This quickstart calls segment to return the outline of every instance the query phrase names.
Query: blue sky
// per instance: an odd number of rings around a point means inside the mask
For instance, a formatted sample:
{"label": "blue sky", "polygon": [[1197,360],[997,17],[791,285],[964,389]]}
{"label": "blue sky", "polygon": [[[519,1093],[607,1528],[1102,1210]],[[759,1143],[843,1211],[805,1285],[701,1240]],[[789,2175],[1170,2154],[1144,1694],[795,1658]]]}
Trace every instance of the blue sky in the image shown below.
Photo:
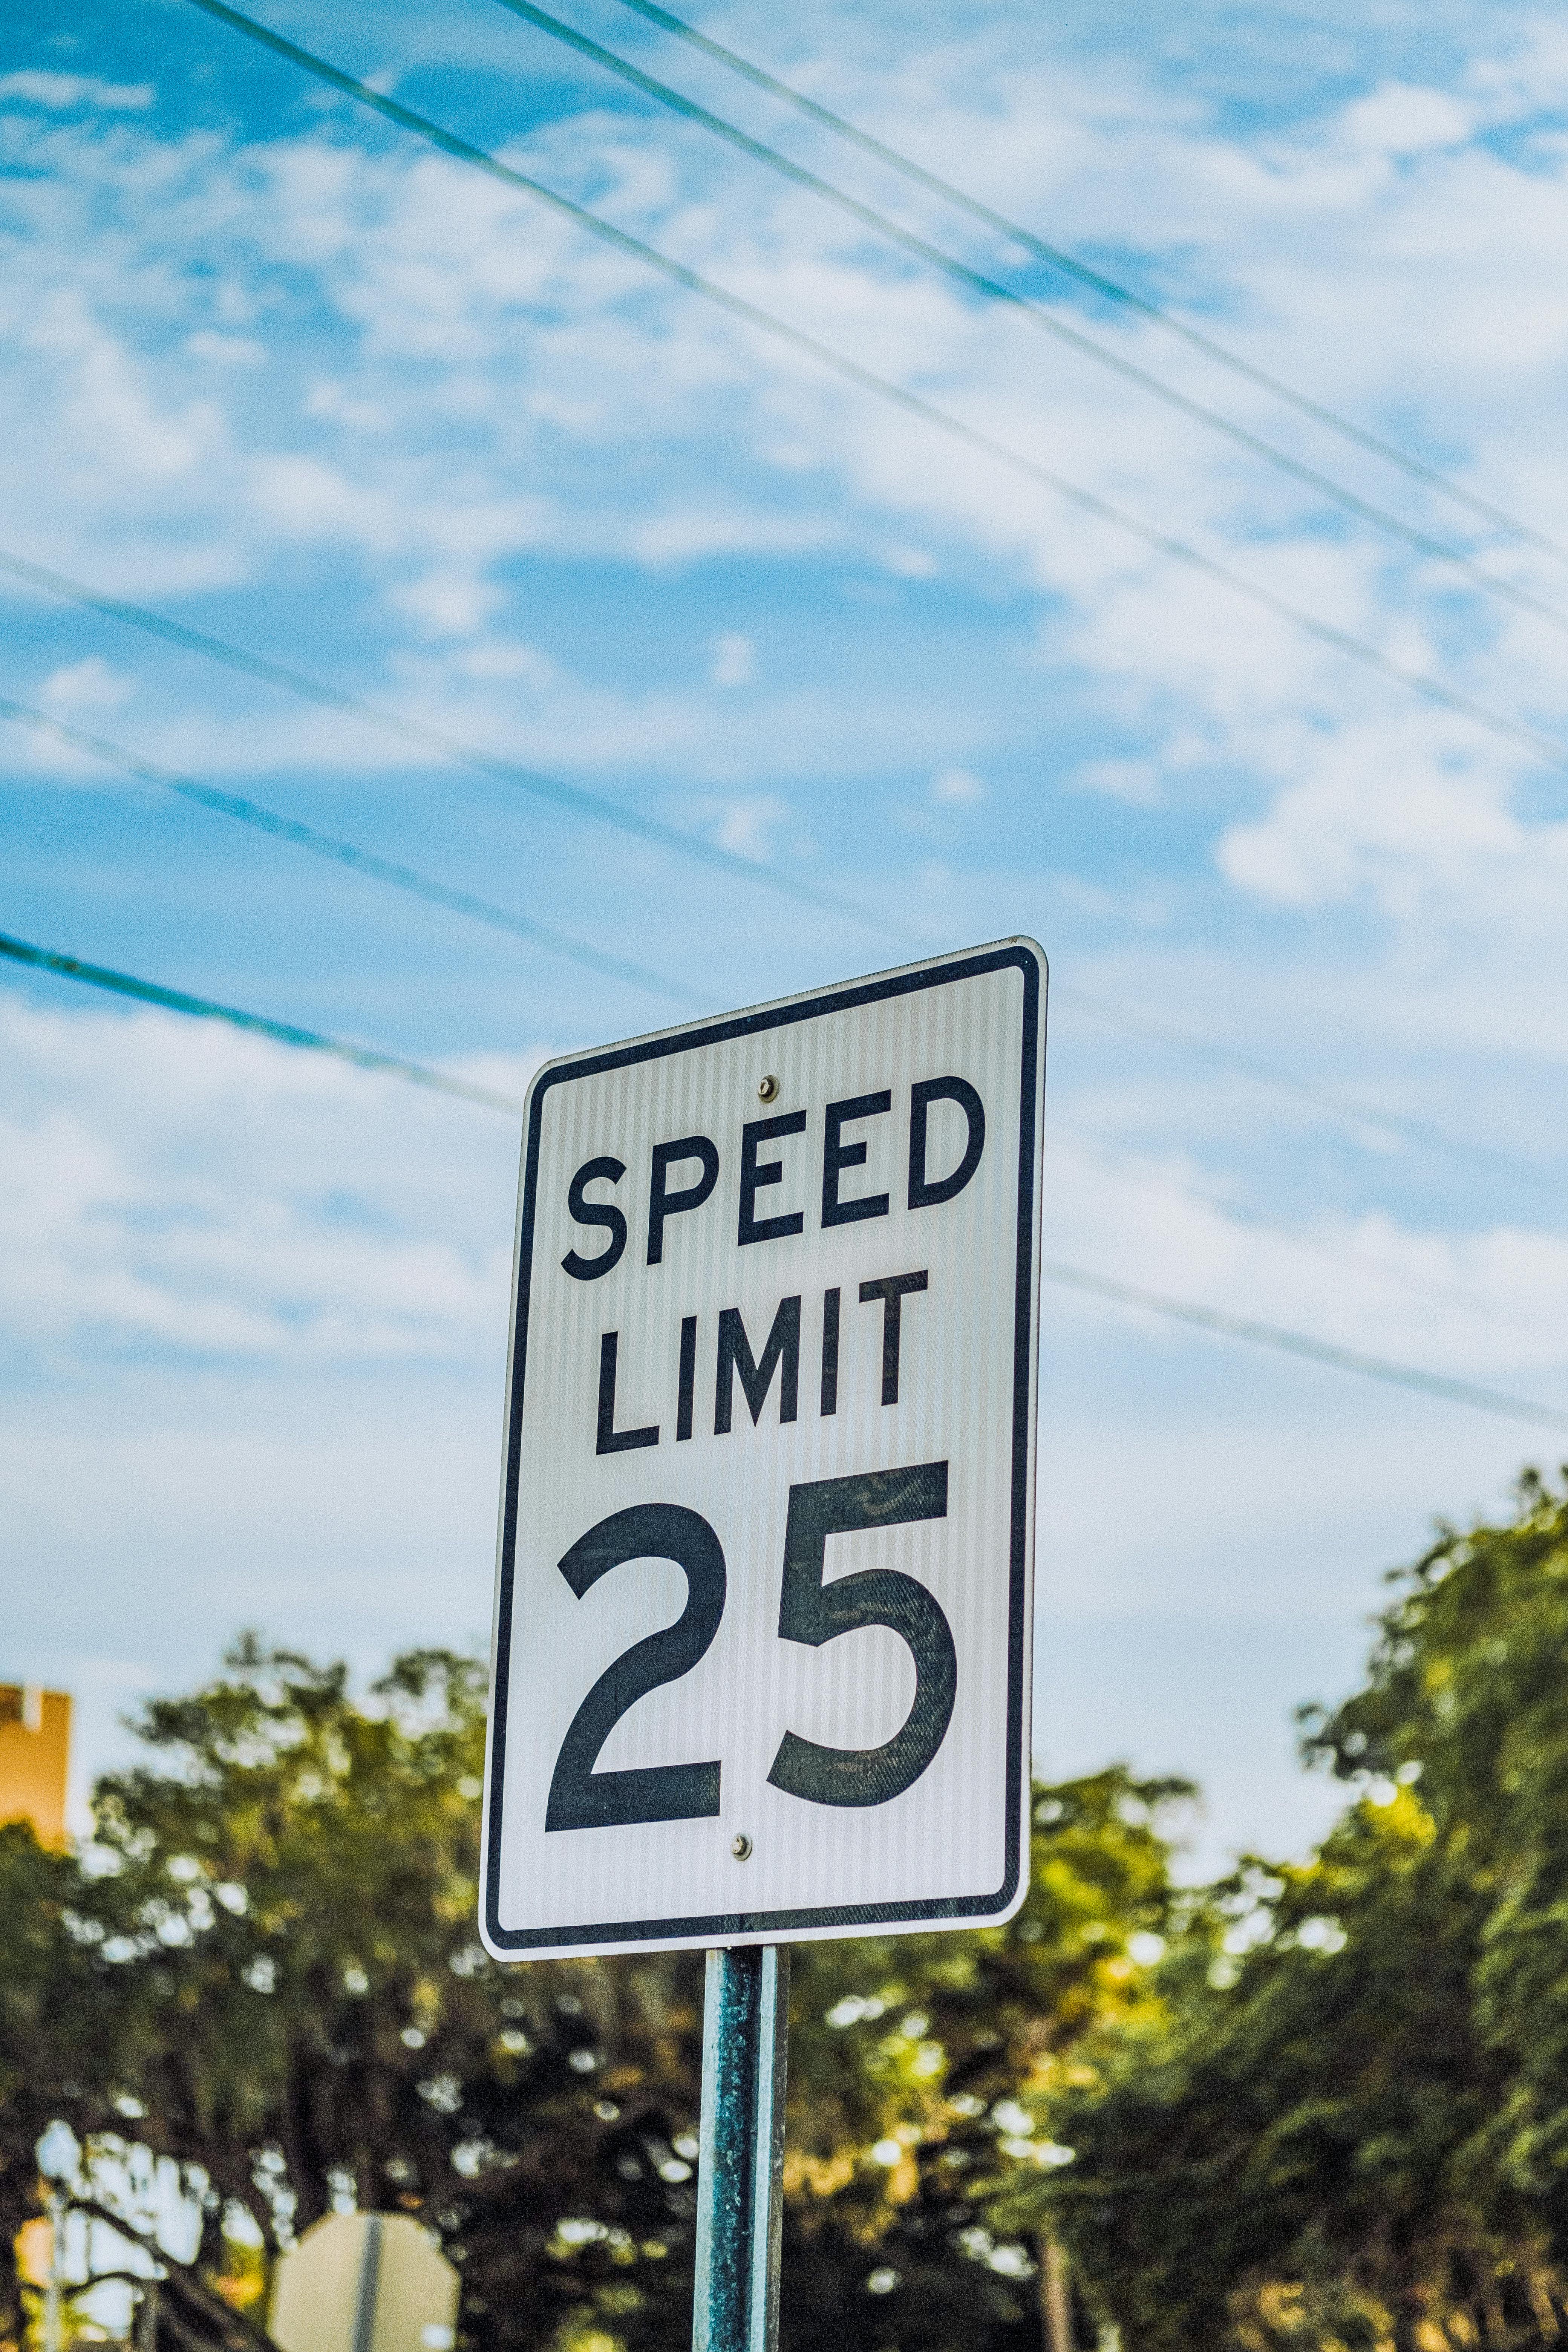
{"label": "blue sky", "polygon": [[[0,577],[0,696],[530,916],[663,978],[663,998],[317,861],[35,733],[0,724],[5,847],[0,929],[226,1002],[424,1057],[516,1092],[541,1055],[879,966],[898,952],[1029,931],[1052,958],[1047,1255],[1127,1283],[1568,1408],[1563,769],[1402,688],[592,242],[556,214],[437,154],[177,0],[73,9],[10,0],[0,21],[0,545],[732,852],[756,873],[720,872]],[[84,1769],[110,1757],[138,1694],[203,1675],[241,1622],[374,1665],[397,1643],[481,1637],[488,1620],[516,1147],[506,1119],[250,1040],[14,975],[0,992],[0,1516],[11,1599],[1,1668],[81,1693]],[[867,128],[1566,547],[1568,37],[1554,12],[1399,4],[1321,9],[926,6],[722,7],[702,25]],[[1419,1551],[1434,1517],[1500,1508],[1520,1464],[1565,1451],[1552,1433],[1268,1354],[1058,1288],[1045,1309],[1037,1753],[1058,1772],[1121,1756],[1205,1781],[1202,1852],[1300,1846],[1333,1801],[1292,1764],[1289,1709],[1347,1685],[1387,1567]],[[1512,720],[1568,739],[1561,625],[1489,595],[717,145],[484,0],[419,9],[271,4],[266,22],[794,325],[1375,649]],[[1568,562],[1508,536],[858,156],[606,0],[569,0],[574,23],[1143,367],[1564,614]],[[1365,1104],[1362,1119],[1093,1013],[1093,999]],[[854,902],[871,920],[782,895],[780,879]]]}

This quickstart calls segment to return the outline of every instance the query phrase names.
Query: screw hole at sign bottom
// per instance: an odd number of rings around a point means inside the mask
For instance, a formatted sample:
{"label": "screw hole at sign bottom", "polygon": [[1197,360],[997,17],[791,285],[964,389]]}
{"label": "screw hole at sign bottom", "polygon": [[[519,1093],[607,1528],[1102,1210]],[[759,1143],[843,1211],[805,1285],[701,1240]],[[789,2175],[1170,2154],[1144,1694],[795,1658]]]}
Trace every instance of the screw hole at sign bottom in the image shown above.
{"label": "screw hole at sign bottom", "polygon": [[731,1851],[733,1857],[738,1860],[742,1861],[749,1858],[753,1849],[753,1843],[750,1835],[742,1832],[735,1834],[731,1841]]}

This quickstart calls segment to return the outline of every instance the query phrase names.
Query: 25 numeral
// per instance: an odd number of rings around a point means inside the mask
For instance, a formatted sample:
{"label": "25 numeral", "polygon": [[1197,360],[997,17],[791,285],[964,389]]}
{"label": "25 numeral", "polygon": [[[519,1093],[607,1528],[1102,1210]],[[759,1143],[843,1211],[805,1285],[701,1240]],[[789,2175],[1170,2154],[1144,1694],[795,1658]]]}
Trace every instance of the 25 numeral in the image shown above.
{"label": "25 numeral", "polygon": [[611,1514],[576,1541],[559,1562],[559,1569],[580,1599],[606,1573],[627,1561],[647,1557],[673,1559],[683,1570],[688,1581],[688,1602],[676,1622],[636,1643],[598,1677],[576,1712],[557,1757],[546,1807],[546,1831],[713,1816],[719,1811],[721,1767],[717,1761],[596,1772],[593,1768],[616,1722],[639,1697],[690,1671],[706,1654],[719,1627],[726,1598],[727,1574],[722,1549],[710,1525],[693,1510],[664,1504],[644,1504]]}
{"label": "25 numeral", "polygon": [[[866,1570],[825,1582],[828,1537],[946,1517],[949,1465],[942,1462],[793,1486],[790,1489],[778,1632],[781,1638],[816,1648],[849,1631],[878,1624],[898,1633],[915,1661],[916,1694],[903,1727],[879,1748],[849,1749],[819,1745],[786,1730],[768,1775],[770,1784],[807,1801],[851,1807],[886,1803],[914,1783],[937,1754],[951,1721],[957,1689],[956,1654],[950,1624],[931,1591],[900,1570]],[[598,1771],[594,1768],[615,1724],[638,1698],[689,1672],[705,1654],[720,1627],[728,1574],[719,1538],[700,1513],[674,1505],[645,1504],[612,1514],[573,1544],[558,1566],[579,1599],[609,1570],[640,1558],[669,1559],[683,1570],[688,1583],[687,1605],[674,1624],[637,1643],[599,1676],[578,1709],[558,1753],[546,1805],[546,1831],[713,1817],[720,1811],[721,1763],[710,1761]]]}

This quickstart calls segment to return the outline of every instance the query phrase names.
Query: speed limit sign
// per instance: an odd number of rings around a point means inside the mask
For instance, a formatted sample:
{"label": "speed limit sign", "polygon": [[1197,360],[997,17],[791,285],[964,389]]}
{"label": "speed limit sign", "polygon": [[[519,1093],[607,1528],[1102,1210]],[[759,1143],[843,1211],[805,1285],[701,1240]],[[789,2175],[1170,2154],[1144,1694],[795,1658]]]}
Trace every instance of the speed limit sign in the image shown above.
{"label": "speed limit sign", "polygon": [[495,1626],[481,1915],[485,1944],[503,1959],[1000,1923],[1026,1890],[1030,1640],[1045,958],[1031,941],[1011,940],[549,1063],[535,1077],[525,1111]]}

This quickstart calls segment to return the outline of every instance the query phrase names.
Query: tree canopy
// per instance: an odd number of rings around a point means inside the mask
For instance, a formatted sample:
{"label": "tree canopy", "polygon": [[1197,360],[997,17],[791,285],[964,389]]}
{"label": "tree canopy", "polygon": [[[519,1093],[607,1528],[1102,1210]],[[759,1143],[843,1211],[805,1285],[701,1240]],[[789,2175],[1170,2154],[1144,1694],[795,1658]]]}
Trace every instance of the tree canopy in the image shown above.
{"label": "tree canopy", "polygon": [[[1116,1768],[1034,1794],[1031,1891],[1018,1917],[995,1930],[802,1945],[793,1969],[783,2333],[789,2352],[1068,2352],[1096,2345],[1126,2352],[1561,2352],[1568,2301],[1568,1496],[1530,1476],[1507,1523],[1447,1530],[1394,1584],[1361,1689],[1337,1709],[1303,1712],[1305,1753],[1346,1785],[1341,1819],[1305,1862],[1248,1857],[1215,1886],[1175,1885],[1170,1843],[1190,1790]],[[32,2142],[57,2113],[107,2162],[133,2147],[175,2165],[204,2221],[196,2271],[236,2303],[259,2284],[268,2260],[321,2213],[356,2204],[414,2214],[462,2268],[464,2342],[497,2352],[675,2352],[689,2336],[700,2032],[700,1955],[498,1966],[474,1936],[485,1676],[472,1658],[415,1652],[360,1696],[342,1669],[246,1640],[207,1686],[145,1711],[146,1760],[98,1784],[93,1839],[78,1853],[44,1853],[22,1829],[0,1831],[0,2215],[7,2242],[37,2203]],[[20,2325],[16,2286],[0,2304],[0,2343]]]}
{"label": "tree canopy", "polygon": [[1425,1557],[1395,1578],[1363,1687],[1335,1712],[1303,1711],[1305,1749],[1350,1785],[1348,1808],[1317,1854],[1300,1866],[1252,1861],[1198,1899],[1163,1972],[1152,2025],[1094,2037],[1086,2082],[1058,2105],[1055,2123],[1079,2158],[1055,2194],[1060,2226],[1129,2343],[1146,2352],[1210,2346],[1436,2352],[1468,2345],[1542,2347],[1560,2341],[1568,2274],[1568,1502],[1530,1475],[1509,1524],[1445,1530]]}
{"label": "tree canopy", "polygon": [[[436,2231],[462,2271],[464,2331],[487,2347],[671,2347],[689,2339],[700,2055],[700,1955],[498,1966],[474,1934],[485,1690],[481,1664],[441,1651],[405,1655],[361,1699],[342,1669],[246,1640],[205,1688],[149,1706],[139,1726],[149,1759],[98,1783],[93,1839],[79,1857],[46,1855],[18,1831],[0,1848],[0,1898],[27,1964],[7,1985],[2,2064],[28,2090],[0,2106],[0,2184],[13,2232],[33,2195],[32,2137],[58,2111],[100,2152],[132,2141],[177,2163],[205,2212],[204,2266],[223,2277],[241,2214],[272,2252],[335,2205],[407,2210]],[[1038,2124],[1038,2103],[1075,2042],[1094,2021],[1138,2015],[1172,1903],[1160,1813],[1184,1792],[1114,1771],[1036,1796],[1034,1886],[1020,1917],[994,1932],[803,1946],[794,1973],[787,2172],[785,2340],[816,2345],[826,2324],[850,2347],[1037,2344],[1039,2332],[1036,2217],[1007,2203],[1015,2178],[1035,2178],[1058,2152]]]}

